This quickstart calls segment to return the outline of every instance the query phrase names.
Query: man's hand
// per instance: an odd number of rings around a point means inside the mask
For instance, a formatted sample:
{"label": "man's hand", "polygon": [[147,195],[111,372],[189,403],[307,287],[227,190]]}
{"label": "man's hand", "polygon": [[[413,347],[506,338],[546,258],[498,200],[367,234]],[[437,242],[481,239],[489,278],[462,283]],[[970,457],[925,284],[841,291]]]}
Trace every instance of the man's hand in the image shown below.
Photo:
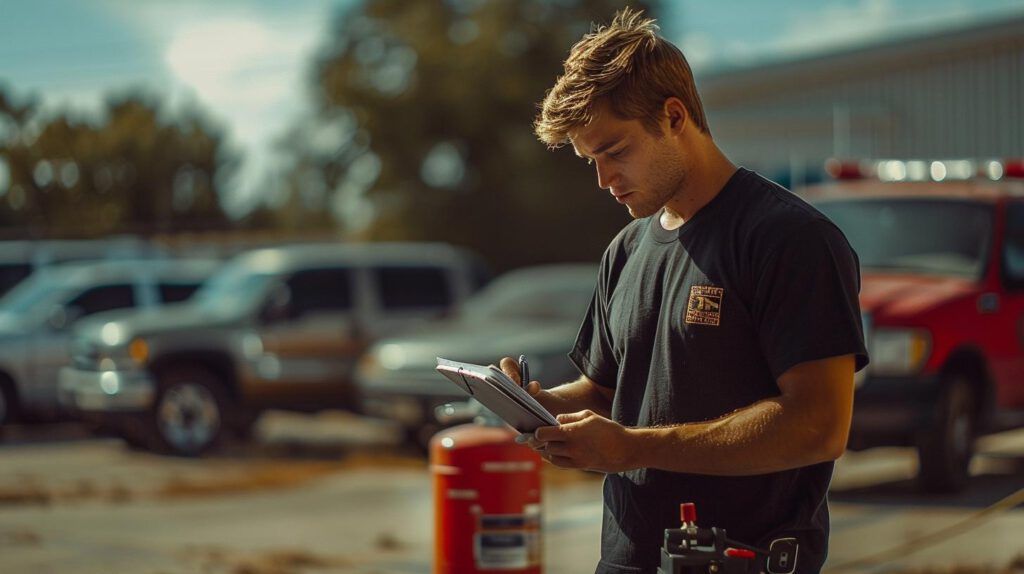
{"label": "man's hand", "polygon": [[520,435],[527,438],[517,441],[523,442],[540,453],[542,457],[558,467],[592,470],[608,473],[619,472],[636,468],[631,461],[631,455],[634,451],[634,437],[628,429],[617,423],[588,410],[578,412],[558,415],[557,419],[560,425],[537,428],[533,435]]}
{"label": "man's hand", "polygon": [[[559,385],[548,389],[543,389],[539,381],[529,381],[525,388],[528,393],[553,415],[576,412],[587,409],[606,416],[610,415],[614,393],[614,389],[601,387],[585,376],[581,376],[577,380]],[[514,382],[521,385],[518,362],[509,357],[505,357],[500,362],[500,368]]]}
{"label": "man's hand", "polygon": [[[562,411],[564,402],[558,397],[546,390],[542,389],[541,385],[539,381],[528,381],[524,388],[528,393],[550,412],[555,413]],[[520,380],[519,366],[515,360],[510,357],[503,357],[500,362],[500,369],[515,382],[521,386],[525,383]]]}

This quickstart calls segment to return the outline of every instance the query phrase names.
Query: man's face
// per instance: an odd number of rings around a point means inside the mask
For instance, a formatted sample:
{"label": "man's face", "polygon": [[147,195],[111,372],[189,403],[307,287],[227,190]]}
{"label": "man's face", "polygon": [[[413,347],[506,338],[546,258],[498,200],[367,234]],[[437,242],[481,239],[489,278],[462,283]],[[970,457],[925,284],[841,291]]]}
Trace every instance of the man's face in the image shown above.
{"label": "man's face", "polygon": [[[571,133],[571,141],[577,154],[596,166],[599,187],[609,190],[616,200],[627,207],[631,216],[635,218],[647,217],[656,213],[682,189],[686,178],[686,171],[678,143],[668,135],[657,136],[648,131],[639,120],[623,120],[614,116],[605,104],[599,104],[595,109],[595,118],[590,124]],[[662,127],[665,132],[667,121]]]}

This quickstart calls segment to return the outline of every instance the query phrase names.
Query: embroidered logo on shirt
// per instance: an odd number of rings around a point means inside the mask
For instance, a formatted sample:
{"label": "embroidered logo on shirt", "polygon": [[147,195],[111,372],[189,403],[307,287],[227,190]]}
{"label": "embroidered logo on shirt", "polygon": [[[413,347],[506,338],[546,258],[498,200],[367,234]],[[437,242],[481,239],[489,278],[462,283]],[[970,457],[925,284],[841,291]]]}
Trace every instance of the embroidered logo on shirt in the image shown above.
{"label": "embroidered logo on shirt", "polygon": [[685,322],[689,324],[695,324],[715,326],[720,325],[720,308],[724,292],[723,288],[708,286],[700,286],[696,285],[691,287],[686,313]]}

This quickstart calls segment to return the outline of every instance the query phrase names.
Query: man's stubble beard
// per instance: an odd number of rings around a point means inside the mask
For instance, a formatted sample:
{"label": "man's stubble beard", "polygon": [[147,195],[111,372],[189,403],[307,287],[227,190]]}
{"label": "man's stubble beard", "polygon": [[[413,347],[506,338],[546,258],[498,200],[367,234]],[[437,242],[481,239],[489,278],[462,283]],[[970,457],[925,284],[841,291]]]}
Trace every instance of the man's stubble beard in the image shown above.
{"label": "man's stubble beard", "polygon": [[647,190],[648,193],[643,202],[632,206],[627,206],[630,215],[635,219],[645,218],[659,212],[666,204],[679,194],[684,192],[687,176],[687,172],[684,166],[680,165],[677,157],[671,157],[653,167],[656,174],[651,181]]}

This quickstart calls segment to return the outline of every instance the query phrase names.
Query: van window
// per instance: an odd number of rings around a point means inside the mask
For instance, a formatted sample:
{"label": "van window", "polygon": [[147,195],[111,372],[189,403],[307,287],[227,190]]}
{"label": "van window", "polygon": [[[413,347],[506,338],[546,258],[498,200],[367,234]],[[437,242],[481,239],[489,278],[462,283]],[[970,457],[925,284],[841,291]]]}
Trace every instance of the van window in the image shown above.
{"label": "van window", "polygon": [[353,303],[351,280],[351,270],[342,268],[326,268],[305,270],[295,273],[287,282],[290,290],[290,315],[297,317],[313,311],[338,311],[351,310]]}
{"label": "van window", "polygon": [[200,286],[201,282],[189,282],[191,283],[179,282],[174,283],[166,282],[161,282],[158,286],[161,302],[166,303],[171,303],[184,301],[190,298]]}
{"label": "van window", "polygon": [[452,296],[445,269],[434,267],[384,267],[377,270],[382,304],[385,309],[432,308],[444,308],[452,305]]}
{"label": "van window", "polygon": [[95,287],[84,291],[69,302],[67,307],[76,307],[81,310],[81,316],[86,316],[104,311],[126,308],[135,307],[135,298],[134,289],[131,284],[118,284]]}
{"label": "van window", "polygon": [[1002,257],[1003,273],[1007,287],[1017,289],[1024,288],[1024,202],[1010,202],[1007,208],[1007,216],[1005,231],[1005,238]]}
{"label": "van window", "polygon": [[27,263],[10,263],[8,264],[0,264],[0,294],[1,296],[22,280],[29,276],[32,272],[32,266]]}

